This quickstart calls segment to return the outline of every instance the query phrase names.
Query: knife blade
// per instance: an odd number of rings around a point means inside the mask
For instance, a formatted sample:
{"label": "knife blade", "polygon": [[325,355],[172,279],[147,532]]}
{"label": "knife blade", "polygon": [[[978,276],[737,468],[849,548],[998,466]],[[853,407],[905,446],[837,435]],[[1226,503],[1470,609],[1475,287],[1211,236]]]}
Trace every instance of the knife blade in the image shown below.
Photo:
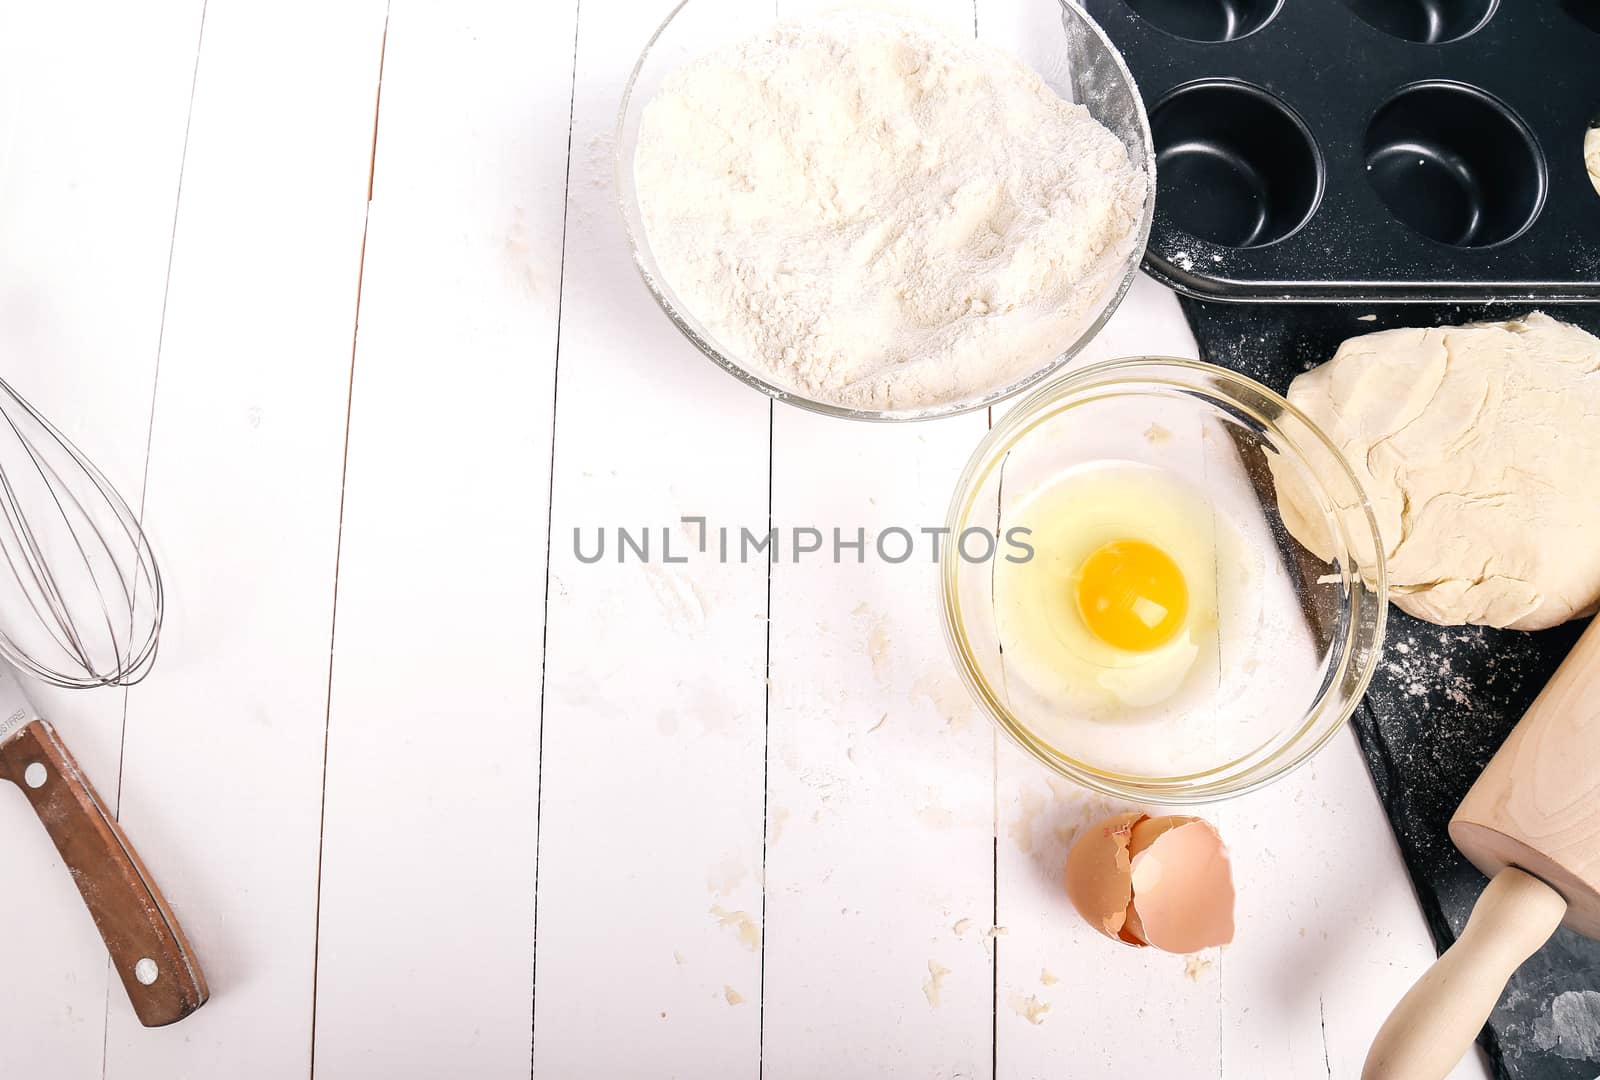
{"label": "knife blade", "polygon": [[16,670],[8,663],[0,660],[0,717],[0,742],[7,740],[29,720],[37,718],[37,713],[22,686]]}

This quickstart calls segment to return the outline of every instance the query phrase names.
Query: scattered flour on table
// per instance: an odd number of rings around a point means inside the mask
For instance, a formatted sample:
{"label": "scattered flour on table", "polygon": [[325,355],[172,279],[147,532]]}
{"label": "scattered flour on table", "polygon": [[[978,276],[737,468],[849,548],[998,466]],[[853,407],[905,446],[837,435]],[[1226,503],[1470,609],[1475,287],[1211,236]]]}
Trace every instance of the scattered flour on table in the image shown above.
{"label": "scattered flour on table", "polygon": [[922,409],[977,396],[1021,380],[1070,346],[1098,310],[1134,247],[1149,181],[1117,138],[1080,106],[1062,100],[1018,59],[992,48],[883,12],[841,11],[807,23],[788,23],[692,63],[668,77],[643,113],[633,169],[645,228],[663,276],[682,302],[738,360],[775,385],[833,404],[879,410]]}

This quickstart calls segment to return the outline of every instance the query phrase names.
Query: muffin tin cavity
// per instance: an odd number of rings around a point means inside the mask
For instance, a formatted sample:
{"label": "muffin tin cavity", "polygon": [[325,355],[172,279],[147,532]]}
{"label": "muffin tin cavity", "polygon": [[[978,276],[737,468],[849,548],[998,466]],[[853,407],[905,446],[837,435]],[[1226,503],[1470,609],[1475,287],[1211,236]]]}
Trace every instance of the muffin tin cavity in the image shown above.
{"label": "muffin tin cavity", "polygon": [[1322,188],[1322,164],[1314,141],[1303,121],[1278,98],[1256,86],[1230,80],[1207,80],[1180,87],[1159,104],[1150,117],[1157,162],[1158,206],[1178,228],[1220,245],[1241,248],[1272,244],[1294,233],[1315,210]]}
{"label": "muffin tin cavity", "polygon": [[1600,33],[1600,0],[1561,0],[1561,9],[1574,20],[1591,30]]}
{"label": "muffin tin cavity", "polygon": [[1380,31],[1411,42],[1430,44],[1441,44],[1459,40],[1477,31],[1486,23],[1494,12],[1498,0],[1343,0],[1346,6],[1361,19]]}
{"label": "muffin tin cavity", "polygon": [[1197,42],[1223,42],[1236,40],[1251,34],[1265,26],[1277,12],[1282,0],[1127,0],[1128,6],[1153,25],[1176,37]]}
{"label": "muffin tin cavity", "polygon": [[1501,243],[1520,235],[1533,221],[1543,204],[1546,187],[1545,162],[1531,133],[1504,103],[1473,87],[1451,82],[1428,82],[1407,87],[1388,100],[1375,114],[1367,130],[1365,151],[1368,179],[1394,216],[1432,240],[1463,247],[1483,247]]}
{"label": "muffin tin cavity", "polygon": [[1143,268],[1159,281],[1192,297],[1235,301],[1600,303],[1600,218],[1594,188],[1576,153],[1600,99],[1600,0],[1150,0],[1080,0],[1122,53],[1148,108],[1157,164],[1157,200]]}

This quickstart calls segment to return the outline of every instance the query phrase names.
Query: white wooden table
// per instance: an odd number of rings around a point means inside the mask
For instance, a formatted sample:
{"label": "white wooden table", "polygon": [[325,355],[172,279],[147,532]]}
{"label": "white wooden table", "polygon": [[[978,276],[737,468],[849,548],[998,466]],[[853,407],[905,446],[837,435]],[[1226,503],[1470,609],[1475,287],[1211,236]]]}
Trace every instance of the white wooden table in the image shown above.
{"label": "white wooden table", "polygon": [[[684,514],[735,527],[936,525],[985,416],[912,426],[849,425],[773,404],[704,362],[657,311],[632,268],[613,201],[610,134],[624,78],[668,0],[169,0],[152,4],[7,0],[0,7],[0,349],[5,373],[87,448],[144,509],[171,591],[158,670],[132,692],[37,694],[157,875],[210,974],[212,1002],[175,1028],[139,1028],[68,877],[20,796],[0,788],[0,1074],[8,1078],[558,1077],[1353,1077],[1382,1015],[1432,956],[1415,901],[1351,737],[1275,788],[1215,808],[1240,878],[1238,942],[1194,960],[1115,947],[1078,922],[1056,883],[1067,837],[1107,804],[1067,789],[1001,741],[969,703],[944,656],[928,564],[580,563],[573,530],[675,523]],[[1090,355],[1194,351],[1172,297],[1143,279]],[[976,30],[1003,43],[1026,0],[977,0]],[[944,14],[970,14],[972,0],[940,0]]]}

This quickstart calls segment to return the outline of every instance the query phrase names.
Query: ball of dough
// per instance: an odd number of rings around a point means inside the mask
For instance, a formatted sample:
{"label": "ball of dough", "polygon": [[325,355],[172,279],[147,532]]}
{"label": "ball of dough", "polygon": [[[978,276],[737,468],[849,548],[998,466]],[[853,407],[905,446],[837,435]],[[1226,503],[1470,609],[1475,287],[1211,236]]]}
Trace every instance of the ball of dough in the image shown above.
{"label": "ball of dough", "polygon": [[1585,162],[1590,181],[1597,191],[1600,192],[1600,125],[1589,129],[1586,135],[1584,146]]}
{"label": "ball of dough", "polygon": [[[1329,362],[1295,379],[1287,394],[1339,447],[1368,494],[1385,550],[1392,601],[1408,613],[1437,624],[1542,629],[1594,611],[1600,599],[1600,338],[1536,312],[1521,321],[1428,329],[1397,329],[1347,340]],[[1314,552],[1325,546],[1316,536],[1326,528],[1289,496],[1280,505],[1287,528]],[[1353,520],[1348,531],[1359,536],[1365,526]]]}

